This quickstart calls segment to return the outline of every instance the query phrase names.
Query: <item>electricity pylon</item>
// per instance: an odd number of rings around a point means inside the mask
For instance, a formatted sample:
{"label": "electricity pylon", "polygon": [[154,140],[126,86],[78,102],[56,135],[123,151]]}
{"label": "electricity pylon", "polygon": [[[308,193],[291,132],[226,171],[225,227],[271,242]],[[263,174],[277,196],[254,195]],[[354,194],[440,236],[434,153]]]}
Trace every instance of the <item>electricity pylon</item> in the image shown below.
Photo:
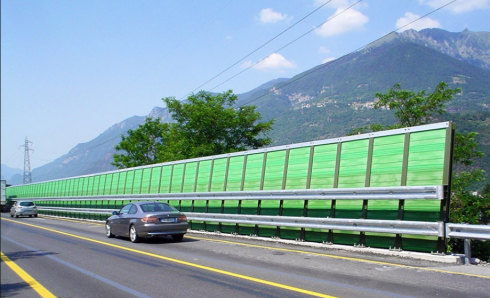
{"label": "electricity pylon", "polygon": [[27,184],[32,183],[31,169],[30,162],[29,151],[34,151],[34,150],[29,148],[29,143],[32,144],[32,143],[30,140],[29,142],[26,135],[25,142],[25,146],[24,144],[25,149],[24,164],[24,171],[23,184]]}

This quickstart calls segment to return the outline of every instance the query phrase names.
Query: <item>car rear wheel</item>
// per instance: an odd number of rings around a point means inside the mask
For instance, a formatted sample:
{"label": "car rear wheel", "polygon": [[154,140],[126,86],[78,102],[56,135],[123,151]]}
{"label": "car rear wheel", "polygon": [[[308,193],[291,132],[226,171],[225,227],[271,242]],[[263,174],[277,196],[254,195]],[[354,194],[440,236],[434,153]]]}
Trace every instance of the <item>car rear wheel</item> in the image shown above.
{"label": "car rear wheel", "polygon": [[175,241],[181,241],[183,239],[184,235],[185,234],[179,234],[175,235],[172,235],[172,239]]}
{"label": "car rear wheel", "polygon": [[9,215],[12,217],[14,217],[14,215],[12,214]]}
{"label": "car rear wheel", "polygon": [[106,223],[105,227],[106,233],[106,235],[108,238],[112,238],[116,235],[112,234],[110,225],[108,224],[110,223]]}
{"label": "car rear wheel", "polygon": [[130,230],[130,238],[131,242],[136,243],[140,241],[140,237],[137,234],[136,227],[133,225],[131,225]]}
{"label": "car rear wheel", "polygon": [[34,217],[38,217],[37,213],[36,215],[35,213]]}

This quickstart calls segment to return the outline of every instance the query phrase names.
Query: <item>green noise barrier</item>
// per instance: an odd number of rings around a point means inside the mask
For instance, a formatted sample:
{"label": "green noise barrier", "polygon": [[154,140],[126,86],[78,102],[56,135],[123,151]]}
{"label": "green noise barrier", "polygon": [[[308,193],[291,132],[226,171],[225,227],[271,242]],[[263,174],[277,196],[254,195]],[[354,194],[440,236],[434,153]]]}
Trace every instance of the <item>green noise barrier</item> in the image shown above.
{"label": "green noise barrier", "polygon": [[[42,210],[42,207],[105,209],[117,210],[130,201],[145,199],[143,195],[178,194],[168,199],[160,198],[184,212],[252,215],[350,219],[448,222],[452,150],[454,134],[454,124],[450,122],[434,124],[296,144],[158,164],[115,171],[11,187],[7,187],[7,198],[32,199],[39,205],[42,213],[51,215],[104,220],[108,215],[92,213],[73,213],[68,211]],[[224,222],[191,220],[191,229],[265,237],[276,237],[285,239],[421,251],[445,251],[445,237],[413,235],[322,229],[298,227],[286,227]],[[373,187],[402,187],[406,186],[442,186],[444,190],[444,199],[360,199],[308,199],[299,195],[293,199],[237,199],[225,196],[214,199],[202,200],[190,197],[177,197],[180,193],[221,193],[263,191],[265,196],[274,191],[288,190],[343,189],[363,189]]]}

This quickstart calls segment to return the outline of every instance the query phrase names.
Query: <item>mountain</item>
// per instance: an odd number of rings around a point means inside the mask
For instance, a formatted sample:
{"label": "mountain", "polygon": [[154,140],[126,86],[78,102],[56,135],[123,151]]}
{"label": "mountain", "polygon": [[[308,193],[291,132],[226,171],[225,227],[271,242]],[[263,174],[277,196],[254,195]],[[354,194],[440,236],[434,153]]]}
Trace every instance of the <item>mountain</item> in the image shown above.
{"label": "mountain", "polygon": [[[269,135],[273,140],[273,145],[278,145],[343,136],[349,133],[352,129],[372,123],[394,123],[394,114],[389,111],[372,109],[376,92],[385,92],[395,84],[400,83],[403,89],[431,91],[439,82],[444,81],[452,88],[459,87],[463,90],[447,106],[449,113],[438,119],[442,121],[451,120],[457,121],[457,131],[476,131],[480,133],[478,140],[483,151],[488,152],[484,160],[478,164],[490,169],[490,67],[490,32],[465,32],[453,33],[438,29],[427,29],[419,31],[408,31],[392,34],[359,51],[354,52],[339,59],[318,66],[289,79],[282,78],[268,82],[246,93],[238,95],[237,105],[250,104],[256,105],[264,120],[276,119],[273,130]],[[134,116],[114,125],[92,141],[78,145],[69,152],[53,162],[32,170],[33,181],[41,181],[112,170],[116,169],[111,165],[114,145],[120,142],[120,136],[144,121],[144,116]],[[164,121],[171,121],[167,109],[155,107],[148,116],[160,118]]]}
{"label": "mountain", "polygon": [[21,175],[21,179],[23,179],[23,170],[21,169],[13,168],[6,166],[8,165],[1,164],[1,180],[6,180],[10,182],[14,176],[19,175]]}

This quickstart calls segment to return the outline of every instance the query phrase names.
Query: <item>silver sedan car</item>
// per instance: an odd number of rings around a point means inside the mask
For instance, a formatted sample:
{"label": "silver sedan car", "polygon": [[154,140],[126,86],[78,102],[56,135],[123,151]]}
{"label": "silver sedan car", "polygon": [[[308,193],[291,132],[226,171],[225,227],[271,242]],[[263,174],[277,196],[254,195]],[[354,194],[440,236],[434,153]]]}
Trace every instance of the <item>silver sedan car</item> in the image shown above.
{"label": "silver sedan car", "polygon": [[37,217],[38,215],[38,211],[36,206],[34,202],[32,201],[16,201],[13,205],[10,210],[10,213],[11,217],[15,217],[17,218],[20,216],[26,216],[33,217],[31,216]]}
{"label": "silver sedan car", "polygon": [[107,219],[105,224],[106,236],[110,238],[117,236],[129,237],[131,241],[135,243],[141,241],[142,238],[146,238],[170,235],[176,241],[182,240],[188,228],[187,217],[175,208],[166,203],[158,202],[133,202],[124,206],[118,211],[114,211],[112,216]]}

